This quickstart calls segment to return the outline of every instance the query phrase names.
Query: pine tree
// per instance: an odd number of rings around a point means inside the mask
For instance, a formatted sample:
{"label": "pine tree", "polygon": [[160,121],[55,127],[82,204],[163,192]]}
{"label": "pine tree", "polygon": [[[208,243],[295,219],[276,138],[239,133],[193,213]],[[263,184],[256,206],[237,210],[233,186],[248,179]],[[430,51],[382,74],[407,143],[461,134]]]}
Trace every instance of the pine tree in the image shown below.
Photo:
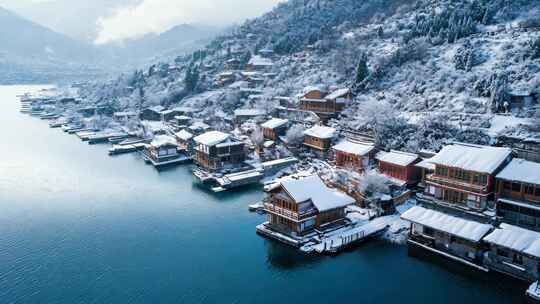
{"label": "pine tree", "polygon": [[359,64],[358,62],[356,73],[356,85],[362,85],[368,77],[369,75],[369,70],[367,64],[367,56],[364,52],[360,57]]}
{"label": "pine tree", "polygon": [[465,69],[468,73],[469,72],[472,70],[473,62],[473,54],[470,50],[467,56],[467,60],[466,62]]}
{"label": "pine tree", "polygon": [[384,35],[384,31],[382,26],[380,26],[377,31],[378,38],[382,39]]}
{"label": "pine tree", "polygon": [[192,92],[196,90],[199,80],[199,74],[198,67],[193,65],[192,65],[190,66],[189,66],[186,72],[185,81],[184,79],[185,86],[187,91]]}

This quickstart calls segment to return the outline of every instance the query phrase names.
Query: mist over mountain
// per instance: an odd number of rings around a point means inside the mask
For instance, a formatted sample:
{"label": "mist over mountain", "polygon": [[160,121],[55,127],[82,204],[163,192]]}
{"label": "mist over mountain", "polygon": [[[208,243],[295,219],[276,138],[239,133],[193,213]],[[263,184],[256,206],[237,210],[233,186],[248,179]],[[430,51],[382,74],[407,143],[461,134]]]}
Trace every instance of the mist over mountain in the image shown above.
{"label": "mist over mountain", "polygon": [[92,43],[77,40],[26,19],[10,11],[0,7],[0,73],[0,83],[27,82],[48,82],[71,77],[84,78],[104,77],[109,74],[113,75],[139,67],[151,62],[157,58],[173,58],[181,54],[193,51],[203,46],[219,29],[210,27],[186,25],[179,25],[161,34],[149,34],[137,39],[128,40],[120,44],[96,45]]}
{"label": "mist over mountain", "polygon": [[65,35],[77,40],[89,43],[93,42],[96,37],[99,30],[97,26],[97,20],[101,17],[113,14],[116,9],[129,5],[133,5],[141,1],[139,0],[103,0],[81,1],[66,0],[40,1],[0,0],[0,5],[35,23],[42,25],[54,31]]}

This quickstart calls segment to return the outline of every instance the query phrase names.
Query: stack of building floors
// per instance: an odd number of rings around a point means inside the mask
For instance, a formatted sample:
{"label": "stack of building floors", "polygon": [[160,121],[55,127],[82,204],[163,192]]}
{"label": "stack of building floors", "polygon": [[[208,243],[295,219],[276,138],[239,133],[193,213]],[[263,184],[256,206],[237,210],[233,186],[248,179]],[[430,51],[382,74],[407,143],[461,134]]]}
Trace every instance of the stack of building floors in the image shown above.
{"label": "stack of building floors", "polygon": [[428,162],[436,167],[432,174],[425,176],[425,192],[419,195],[419,205],[404,213],[402,218],[412,223],[408,243],[410,248],[418,248],[425,249],[484,271],[494,270],[529,282],[538,281],[540,274],[540,177],[540,164],[518,159],[512,159],[511,149],[461,144],[454,144],[444,148]]}

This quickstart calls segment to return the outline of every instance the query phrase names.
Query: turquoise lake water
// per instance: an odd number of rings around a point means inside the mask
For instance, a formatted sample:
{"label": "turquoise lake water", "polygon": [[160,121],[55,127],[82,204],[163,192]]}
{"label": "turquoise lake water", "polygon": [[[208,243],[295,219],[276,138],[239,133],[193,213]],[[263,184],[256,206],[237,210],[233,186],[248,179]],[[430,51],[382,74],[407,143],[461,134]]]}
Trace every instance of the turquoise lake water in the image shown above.
{"label": "turquoise lake water", "polygon": [[89,146],[74,136],[47,127],[47,122],[20,113],[17,95],[39,87],[13,86],[0,88],[0,127],[2,138],[0,145],[0,303],[312,303],[457,303],[461,304],[498,303],[520,303],[526,287],[495,275],[478,273],[437,259],[408,257],[406,247],[377,241],[364,244],[336,256],[306,256],[288,247],[261,237],[255,233],[255,226],[264,221],[264,216],[247,212],[247,206],[261,199],[261,190],[254,188],[218,195],[204,191],[195,184],[187,166],[159,172],[147,165],[136,154],[113,157],[107,155],[107,145]]}

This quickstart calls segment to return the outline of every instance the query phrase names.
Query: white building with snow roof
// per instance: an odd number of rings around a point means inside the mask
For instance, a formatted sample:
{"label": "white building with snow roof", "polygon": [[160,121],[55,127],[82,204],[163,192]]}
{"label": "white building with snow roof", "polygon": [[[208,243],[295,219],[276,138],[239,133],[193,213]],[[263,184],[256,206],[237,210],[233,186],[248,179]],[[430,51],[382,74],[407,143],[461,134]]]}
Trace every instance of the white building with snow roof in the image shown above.
{"label": "white building with snow roof", "polygon": [[512,160],[512,150],[507,148],[474,145],[457,143],[445,147],[428,161],[435,165],[435,172],[426,177],[426,186],[424,194],[420,196],[421,201],[449,207],[459,210],[481,212],[485,211],[488,206],[488,202],[494,202],[495,184],[495,176]]}
{"label": "white building with snow roof", "polygon": [[302,110],[313,112],[318,115],[321,119],[325,120],[331,118],[335,118],[345,107],[351,103],[352,99],[352,94],[349,88],[344,88],[336,90],[328,94],[316,87],[309,87],[304,90],[304,94],[300,97],[299,108]]}
{"label": "white building with snow roof", "polygon": [[486,264],[490,269],[530,282],[537,281],[540,277],[539,268],[540,270],[540,232],[532,231],[504,223],[484,238],[483,241],[490,246],[485,260]]}
{"label": "white building with snow roof", "polygon": [[339,167],[350,168],[360,172],[367,169],[373,165],[374,158],[376,154],[376,148],[373,143],[355,142],[347,140],[343,140],[331,148],[334,150],[336,165]]}
{"label": "white building with snow roof", "polygon": [[300,237],[314,231],[314,229],[322,230],[343,225],[345,221],[345,207],[355,203],[354,199],[341,191],[329,187],[316,175],[300,178],[291,178],[285,179],[271,186],[266,189],[269,195],[264,204],[264,210],[266,211],[268,221],[265,225],[272,230],[290,237]]}
{"label": "white building with snow roof", "polygon": [[521,226],[525,228],[540,231],[540,163],[533,162],[522,159],[514,159],[496,176],[497,184],[497,214],[504,222],[515,225]]}
{"label": "white building with snow roof", "polygon": [[418,183],[421,178],[421,171],[419,167],[414,166],[421,161],[421,160],[418,154],[404,152],[393,150],[389,152],[380,152],[376,155],[379,171],[383,174],[389,177],[407,185],[413,185]]}
{"label": "white building with snow roof", "polygon": [[332,142],[337,135],[337,130],[333,128],[321,125],[317,125],[313,127],[304,131],[304,145],[309,148],[314,152],[321,157],[325,157],[332,145]]}
{"label": "white building with snow roof", "polygon": [[482,238],[488,234],[493,228],[493,225],[482,223],[448,214],[419,206],[415,206],[402,214],[401,218],[411,223],[411,227],[409,235],[408,244],[411,248],[427,250],[442,256],[482,270],[487,271],[482,265],[483,255],[483,249]]}
{"label": "white building with snow roof", "polygon": [[272,140],[276,140],[281,136],[285,135],[286,132],[289,126],[289,119],[273,118],[260,125],[262,126],[261,127],[265,138]]}
{"label": "white building with snow roof", "polygon": [[234,138],[229,134],[218,131],[210,131],[194,138],[195,146],[195,163],[203,169],[210,171],[219,171],[225,169],[232,169],[240,167],[245,159],[246,154],[244,149],[245,145],[243,142]]}
{"label": "white building with snow roof", "polygon": [[176,139],[174,137],[166,135],[158,135],[152,140],[150,144],[146,145],[143,151],[143,156],[146,162],[150,163],[157,168],[169,165],[177,164],[190,160],[187,156],[179,153]]}

